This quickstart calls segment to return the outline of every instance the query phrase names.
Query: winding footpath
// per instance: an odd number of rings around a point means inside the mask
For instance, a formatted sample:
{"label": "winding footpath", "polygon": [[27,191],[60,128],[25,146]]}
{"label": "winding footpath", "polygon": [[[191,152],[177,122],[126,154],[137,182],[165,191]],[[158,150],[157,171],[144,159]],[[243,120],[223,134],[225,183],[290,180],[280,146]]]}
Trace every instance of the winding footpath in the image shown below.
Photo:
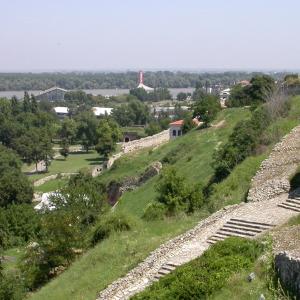
{"label": "winding footpath", "polygon": [[260,169],[252,180],[248,198],[249,202],[226,207],[198,223],[194,228],[179,236],[165,243],[155,250],[142,262],[125,276],[115,281],[104,290],[99,293],[97,300],[112,300],[129,299],[130,297],[143,290],[161,277],[173,271],[176,267],[188,262],[198,257],[213,244],[230,236],[238,236],[248,238],[255,238],[271,230],[276,226],[282,225],[286,221],[300,212],[300,193],[288,193],[290,188],[289,183],[289,178],[297,168],[300,163],[300,126],[293,129],[291,133],[283,138],[281,142],[276,145],[269,158],[263,162]]}

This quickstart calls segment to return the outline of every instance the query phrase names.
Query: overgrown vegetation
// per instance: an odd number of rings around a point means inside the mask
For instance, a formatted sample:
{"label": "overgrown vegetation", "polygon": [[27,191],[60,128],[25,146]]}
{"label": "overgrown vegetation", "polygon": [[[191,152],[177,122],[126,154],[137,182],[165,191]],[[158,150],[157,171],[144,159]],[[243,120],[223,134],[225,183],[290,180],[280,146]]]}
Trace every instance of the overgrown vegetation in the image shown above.
{"label": "overgrown vegetation", "polygon": [[200,257],[178,268],[173,272],[164,277],[143,292],[131,298],[136,300],[147,299],[206,299],[211,296],[226,285],[229,277],[233,274],[242,270],[248,270],[253,267],[255,260],[260,256],[263,251],[263,246],[257,241],[252,241],[240,238],[230,238],[214,245]]}

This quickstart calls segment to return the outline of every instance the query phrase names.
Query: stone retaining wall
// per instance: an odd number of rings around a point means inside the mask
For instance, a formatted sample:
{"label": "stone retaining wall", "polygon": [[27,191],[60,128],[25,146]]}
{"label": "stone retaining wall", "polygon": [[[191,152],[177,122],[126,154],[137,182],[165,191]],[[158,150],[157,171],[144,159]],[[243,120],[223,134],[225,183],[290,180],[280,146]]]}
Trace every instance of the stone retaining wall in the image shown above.
{"label": "stone retaining wall", "polygon": [[128,153],[140,150],[145,148],[158,146],[164,143],[169,141],[170,137],[169,136],[169,130],[165,130],[157,134],[129,142],[125,143],[122,143],[122,151],[110,157],[106,165],[107,169],[111,168],[115,161],[125,154]]}
{"label": "stone retaining wall", "polygon": [[136,140],[127,143],[123,143],[122,148],[122,153],[126,153],[139,150],[145,148],[150,147],[154,147],[166,142],[170,140],[169,134],[169,130],[165,130],[157,134]]}
{"label": "stone retaining wall", "polygon": [[251,181],[251,187],[248,194],[248,201],[260,201],[273,198],[283,193],[289,192],[290,188],[290,178],[296,171],[300,163],[300,126],[296,126],[289,134],[282,138],[281,142],[277,143],[268,158],[262,162],[261,167]]}
{"label": "stone retaining wall", "polygon": [[78,174],[79,173],[59,173],[61,174],[56,174],[50,175],[35,181],[33,184],[35,187],[42,185],[47,182],[55,179],[59,176],[66,178],[70,177],[70,176]]}
{"label": "stone retaining wall", "polygon": [[300,299],[300,249],[290,252],[282,252],[278,253],[275,257],[275,267],[280,280],[283,287],[295,295],[297,299]]}

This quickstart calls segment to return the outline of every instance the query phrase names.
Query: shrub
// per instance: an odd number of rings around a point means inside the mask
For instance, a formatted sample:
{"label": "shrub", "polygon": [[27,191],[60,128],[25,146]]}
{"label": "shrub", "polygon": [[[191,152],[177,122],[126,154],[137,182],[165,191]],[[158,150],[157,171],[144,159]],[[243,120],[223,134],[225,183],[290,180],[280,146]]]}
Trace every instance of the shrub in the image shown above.
{"label": "shrub", "polygon": [[156,200],[166,208],[166,214],[172,215],[180,211],[188,213],[194,212],[195,209],[200,208],[203,203],[202,185],[194,186],[190,186],[185,182],[184,178],[177,174],[176,170],[172,167],[168,167],[162,171],[160,175],[160,179],[156,187],[156,190],[158,193]]}
{"label": "shrub", "polygon": [[0,300],[20,300],[24,298],[24,288],[20,279],[16,274],[12,274],[8,273],[10,274],[0,274]]}
{"label": "shrub", "polygon": [[39,234],[40,230],[40,215],[36,213],[31,204],[23,204],[21,205],[12,205],[5,209],[0,207],[0,247],[5,248],[23,245],[25,243],[34,238]]}
{"label": "shrub", "polygon": [[151,299],[206,299],[225,285],[229,277],[236,272],[252,267],[255,261],[262,252],[264,247],[257,241],[252,241],[240,238],[230,238],[214,245],[200,257],[190,262],[183,266],[179,267],[173,272],[163,278],[158,282],[154,284],[143,292],[133,297],[134,300]]}
{"label": "shrub", "polygon": [[134,221],[127,215],[120,213],[113,212],[103,216],[103,217],[95,226],[92,232],[92,236],[90,241],[92,245],[94,245],[109,237],[113,232],[118,232],[127,231],[131,230],[134,225]]}
{"label": "shrub", "polygon": [[165,212],[165,206],[159,203],[151,203],[146,207],[145,211],[143,215],[143,219],[144,219],[147,221],[159,220],[163,219]]}

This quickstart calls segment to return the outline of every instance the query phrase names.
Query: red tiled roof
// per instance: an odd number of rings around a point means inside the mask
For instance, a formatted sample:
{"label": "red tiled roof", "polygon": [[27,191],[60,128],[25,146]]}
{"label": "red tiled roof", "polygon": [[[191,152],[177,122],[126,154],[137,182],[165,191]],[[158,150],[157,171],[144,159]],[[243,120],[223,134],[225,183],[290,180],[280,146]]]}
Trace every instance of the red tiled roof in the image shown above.
{"label": "red tiled roof", "polygon": [[169,124],[170,125],[176,125],[180,126],[184,124],[184,120],[177,120],[179,121],[175,121]]}

